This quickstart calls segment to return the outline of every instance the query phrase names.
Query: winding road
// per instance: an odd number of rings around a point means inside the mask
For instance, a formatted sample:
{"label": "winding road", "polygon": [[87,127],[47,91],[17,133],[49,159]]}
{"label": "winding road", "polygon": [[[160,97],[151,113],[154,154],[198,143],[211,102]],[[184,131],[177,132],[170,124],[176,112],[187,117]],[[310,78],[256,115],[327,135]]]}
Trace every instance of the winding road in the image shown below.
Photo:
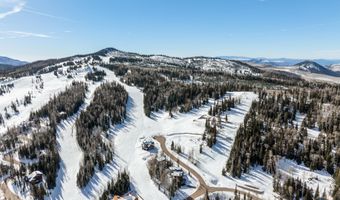
{"label": "winding road", "polygon": [[[199,185],[194,193],[190,195],[187,199],[188,200],[193,200],[203,195],[207,192],[209,193],[218,192],[234,192],[236,188],[220,187],[214,187],[208,186],[200,174],[189,166],[183,162],[179,159],[167,149],[166,144],[166,138],[163,136],[154,136],[154,139],[160,143],[160,146],[163,152],[171,159],[176,162],[182,167],[188,171],[196,178],[199,183]],[[257,196],[263,192],[250,189],[243,187],[239,187],[248,191],[237,190],[243,195],[244,194],[251,196],[253,200],[258,200],[262,199]]]}
{"label": "winding road", "polygon": [[8,200],[20,200],[20,198],[9,189],[6,183],[6,181],[2,182],[0,184],[0,189],[3,191],[5,199]]}

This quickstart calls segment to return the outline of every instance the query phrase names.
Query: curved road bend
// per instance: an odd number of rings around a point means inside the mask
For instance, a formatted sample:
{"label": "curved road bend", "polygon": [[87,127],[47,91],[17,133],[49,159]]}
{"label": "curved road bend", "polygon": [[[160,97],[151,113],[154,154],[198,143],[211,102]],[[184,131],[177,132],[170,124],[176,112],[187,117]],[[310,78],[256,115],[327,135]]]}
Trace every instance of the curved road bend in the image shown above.
{"label": "curved road bend", "polygon": [[[159,142],[162,150],[168,157],[179,164],[180,166],[184,168],[192,174],[198,180],[199,184],[199,185],[195,192],[188,197],[187,200],[192,200],[197,198],[203,195],[208,191],[208,193],[217,192],[234,192],[235,188],[221,187],[212,187],[208,186],[200,174],[183,162],[168,150],[165,143],[166,139],[164,136],[154,136],[154,139]],[[261,194],[263,193],[259,191],[252,191],[248,190],[248,192],[242,191],[239,190],[240,193],[248,195],[249,194],[252,198],[254,200],[258,200],[262,199],[256,196],[256,195]],[[251,192],[255,193],[255,195],[251,193]]]}
{"label": "curved road bend", "polygon": [[0,189],[3,191],[5,199],[8,200],[20,200],[20,198],[9,189],[6,183],[6,181],[2,182],[0,185]]}

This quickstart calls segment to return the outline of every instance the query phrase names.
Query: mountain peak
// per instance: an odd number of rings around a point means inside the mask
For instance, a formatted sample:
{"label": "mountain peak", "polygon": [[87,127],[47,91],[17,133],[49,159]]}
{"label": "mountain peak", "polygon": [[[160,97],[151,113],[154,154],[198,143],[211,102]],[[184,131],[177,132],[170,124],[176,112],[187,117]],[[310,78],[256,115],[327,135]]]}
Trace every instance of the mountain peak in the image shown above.
{"label": "mountain peak", "polygon": [[314,61],[310,60],[307,60],[300,62],[294,65],[302,68],[306,67],[305,68],[309,69],[313,68],[317,69],[324,68],[323,66]]}
{"label": "mountain peak", "polygon": [[300,70],[307,72],[313,73],[324,74],[333,76],[337,76],[338,75],[334,72],[328,69],[314,61],[308,60],[304,60],[306,61],[300,62],[294,65],[295,66]]}
{"label": "mountain peak", "polygon": [[109,48],[105,48],[95,53],[95,54],[104,56],[112,52],[117,52],[121,51],[117,49],[112,47],[107,47]]}

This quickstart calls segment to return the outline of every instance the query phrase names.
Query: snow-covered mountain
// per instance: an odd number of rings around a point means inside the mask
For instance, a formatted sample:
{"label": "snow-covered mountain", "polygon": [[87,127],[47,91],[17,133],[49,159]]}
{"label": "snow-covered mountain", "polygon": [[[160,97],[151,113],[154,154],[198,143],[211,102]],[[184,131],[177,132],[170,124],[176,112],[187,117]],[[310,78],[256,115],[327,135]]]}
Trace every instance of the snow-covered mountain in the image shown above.
{"label": "snow-covered mountain", "polygon": [[331,65],[329,69],[336,72],[340,72],[340,64],[335,64]]}
{"label": "snow-covered mountain", "polygon": [[[123,51],[113,48],[106,48],[97,52],[83,55],[77,55],[63,58],[38,61],[26,64],[19,68],[14,69],[11,73],[16,76],[24,76],[28,74],[33,74],[48,67],[59,67],[71,63],[77,64],[81,63],[85,64],[94,62],[106,64],[113,64],[129,66],[148,67],[158,68],[160,67],[183,68],[198,69],[202,69],[206,71],[222,71],[232,74],[258,76],[270,76],[267,71],[274,72],[278,75],[293,76],[299,77],[303,74],[305,76],[311,76],[323,74],[327,76],[333,76],[331,77],[339,76],[338,74],[312,61],[298,63],[302,66],[287,66],[282,67],[273,65],[273,63],[265,65],[261,64],[255,64],[251,62],[247,62],[245,57],[230,57],[230,60],[216,57],[186,57],[186,58],[166,56],[167,55],[148,55]],[[282,63],[286,60],[276,60],[277,63]],[[270,63],[270,60],[262,60],[262,62]]]}
{"label": "snow-covered mountain", "polygon": [[197,68],[205,70],[209,70],[222,71],[239,74],[245,74],[243,75],[252,74],[257,74],[262,71],[246,63],[234,60],[228,60],[220,58],[206,57],[188,57],[186,58],[172,57],[164,55],[145,55],[134,53],[121,51],[113,48],[107,48],[91,55],[93,56],[100,56],[101,60],[106,61],[122,63],[130,63],[137,64],[141,66],[152,67],[160,67],[165,66],[174,67]]}
{"label": "snow-covered mountain", "polygon": [[[233,60],[237,60],[245,62],[253,63],[257,64],[275,66],[292,66],[298,63],[305,61],[305,59],[301,59],[281,58],[269,58],[263,57],[255,58],[249,57],[229,56],[221,56],[220,58]],[[331,65],[340,63],[340,60],[338,59],[312,59],[311,61],[318,63],[324,66],[329,66]]]}
{"label": "snow-covered mountain", "polygon": [[328,69],[321,65],[313,61],[311,61],[307,60],[296,64],[293,66],[298,67],[296,68],[305,72],[315,73],[320,74],[324,74],[333,76],[337,76],[337,73],[329,69]]}
{"label": "snow-covered mountain", "polygon": [[0,64],[6,65],[17,66],[23,65],[27,63],[27,62],[14,59],[2,56],[0,56]]}
{"label": "snow-covered mountain", "polygon": [[[237,187],[250,194],[255,193],[258,199],[274,199],[277,195],[273,190],[274,177],[263,170],[262,165],[252,168],[240,178],[234,177],[222,173],[236,140],[239,128],[245,121],[254,101],[258,100],[260,95],[242,88],[228,92],[219,99],[209,98],[205,105],[186,113],[175,111],[171,115],[164,110],[154,111],[152,118],[145,115],[145,99],[148,92],[132,82],[126,81],[133,77],[143,77],[143,74],[136,71],[149,71],[167,77],[165,71],[181,72],[186,70],[188,75],[197,69],[202,76],[211,76],[213,81],[218,73],[209,73],[213,71],[224,71],[233,74],[253,75],[259,77],[235,76],[242,83],[243,78],[252,85],[262,81],[261,77],[266,77],[258,87],[264,87],[299,78],[301,74],[321,77],[330,70],[310,60],[287,67],[287,72],[281,67],[264,67],[259,69],[254,65],[240,61],[206,57],[194,57],[182,58],[163,55],[146,55],[122,51],[112,48],[107,48],[91,54],[70,56],[65,58],[44,60],[27,64],[8,72],[12,77],[0,78],[0,83],[4,89],[0,101],[0,115],[5,116],[0,127],[0,135],[6,133],[10,127],[22,125],[27,128],[31,111],[37,111],[45,105],[54,97],[78,81],[86,83],[88,88],[79,110],[60,122],[56,129],[56,137],[61,166],[57,173],[55,188],[49,190],[46,199],[99,199],[109,183],[117,178],[120,169],[127,169],[132,181],[132,191],[145,199],[169,199],[150,176],[148,167],[151,159],[160,158],[161,162],[163,157],[158,157],[158,153],[171,148],[172,142],[183,147],[182,153],[172,151],[175,158],[188,166],[184,169],[180,163],[175,170],[180,169],[186,181],[185,186],[180,188],[173,199],[184,199],[193,194],[200,185],[206,185],[219,191],[233,191]],[[85,188],[78,188],[77,178],[85,152],[79,146],[76,123],[83,112],[87,111],[94,101],[96,91],[103,83],[113,81],[124,87],[128,95],[126,106],[126,120],[114,125],[106,132],[98,133],[105,142],[114,144],[115,152],[111,162],[105,164],[103,168],[97,167]],[[307,186],[329,194],[334,186],[334,180],[328,172],[313,169],[282,156],[277,162],[276,169],[287,177],[291,176],[306,181]],[[202,137],[206,132],[207,121],[214,121],[219,118],[209,115],[209,109],[216,105],[220,105],[228,99],[240,100],[235,105],[221,115],[226,117],[217,128],[218,136],[214,147],[208,147]],[[36,164],[48,151],[39,151],[39,157],[35,159],[25,158],[17,152],[20,146],[29,144],[34,138],[30,129],[26,134],[20,134],[19,141],[13,150],[0,152],[0,160],[4,165],[19,167],[23,163]],[[33,199],[29,186],[23,189],[18,178],[6,175],[1,177],[0,199],[6,199],[5,195],[11,194],[25,200]],[[109,67],[127,66],[126,78],[117,76]],[[90,80],[88,75],[96,70],[105,74],[102,81]],[[322,131],[307,128],[307,138],[316,140]],[[299,127],[307,116],[298,112],[293,124]],[[143,144],[150,141],[155,142],[155,150],[149,151],[143,149]],[[175,79],[176,83],[189,85],[195,81],[188,82]],[[164,138],[164,142],[154,140],[155,136]],[[282,91],[290,88],[290,86],[282,86]],[[66,115],[66,112],[59,112],[58,116]],[[42,128],[50,126],[42,122]],[[30,103],[25,104],[25,99],[30,99]],[[204,79],[197,79],[200,83],[204,83]],[[220,85],[220,79],[215,81]],[[278,92],[281,87],[275,87]],[[228,82],[233,83],[232,77]],[[34,172],[26,176],[31,177]],[[282,76],[288,77],[282,80]],[[230,199],[227,195],[224,199]],[[193,168],[196,173],[192,173]]]}

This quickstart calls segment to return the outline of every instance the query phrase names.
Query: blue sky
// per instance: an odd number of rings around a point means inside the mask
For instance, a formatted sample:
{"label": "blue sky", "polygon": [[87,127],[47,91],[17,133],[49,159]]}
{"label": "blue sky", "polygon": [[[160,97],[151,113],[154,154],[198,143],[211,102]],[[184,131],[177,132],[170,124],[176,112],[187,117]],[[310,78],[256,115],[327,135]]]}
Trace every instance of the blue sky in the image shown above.
{"label": "blue sky", "polygon": [[40,59],[61,57],[77,54],[94,52],[106,47],[113,47],[123,50],[148,54],[164,54],[181,57],[202,55],[209,56],[235,56],[309,58],[340,58],[340,0],[334,0],[4,0],[0,0],[0,55],[8,56],[29,61]]}

